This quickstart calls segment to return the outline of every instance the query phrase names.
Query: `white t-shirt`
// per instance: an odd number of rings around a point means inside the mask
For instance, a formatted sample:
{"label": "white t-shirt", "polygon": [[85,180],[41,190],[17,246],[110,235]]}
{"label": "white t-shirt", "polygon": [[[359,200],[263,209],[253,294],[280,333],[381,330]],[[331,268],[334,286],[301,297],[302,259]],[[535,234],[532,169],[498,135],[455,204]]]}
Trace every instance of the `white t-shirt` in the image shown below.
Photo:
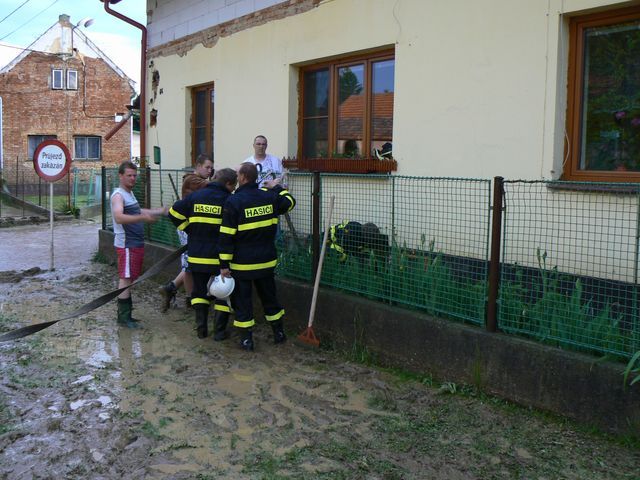
{"label": "white t-shirt", "polygon": [[258,161],[252,156],[248,157],[243,163],[250,163],[255,164],[258,170],[258,183],[261,188],[265,181],[280,178],[281,180],[281,184],[284,184],[284,170],[281,159],[275,156],[266,153],[266,157],[262,161]]}

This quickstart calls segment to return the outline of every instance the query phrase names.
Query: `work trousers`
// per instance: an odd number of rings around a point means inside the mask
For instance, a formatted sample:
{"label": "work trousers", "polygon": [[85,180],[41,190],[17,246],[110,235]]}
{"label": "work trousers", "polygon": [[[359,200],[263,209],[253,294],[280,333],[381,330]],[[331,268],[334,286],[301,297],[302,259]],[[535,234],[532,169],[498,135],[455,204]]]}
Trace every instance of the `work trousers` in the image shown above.
{"label": "work trousers", "polygon": [[[210,305],[210,295],[207,286],[209,280],[212,275],[217,275],[217,273],[203,272],[192,272],[193,282],[193,290],[191,293],[191,302],[192,306],[200,304]],[[230,310],[226,302],[227,301],[215,299],[215,310],[229,313]]]}
{"label": "work trousers", "polygon": [[257,293],[263,307],[266,320],[270,322],[279,320],[284,316],[284,311],[277,299],[275,279],[273,275],[262,277],[262,278],[250,280],[243,280],[235,279],[235,287],[231,298],[232,304],[235,314],[234,326],[241,328],[250,328],[254,326],[255,322],[253,313],[252,292],[253,285],[255,285]]}

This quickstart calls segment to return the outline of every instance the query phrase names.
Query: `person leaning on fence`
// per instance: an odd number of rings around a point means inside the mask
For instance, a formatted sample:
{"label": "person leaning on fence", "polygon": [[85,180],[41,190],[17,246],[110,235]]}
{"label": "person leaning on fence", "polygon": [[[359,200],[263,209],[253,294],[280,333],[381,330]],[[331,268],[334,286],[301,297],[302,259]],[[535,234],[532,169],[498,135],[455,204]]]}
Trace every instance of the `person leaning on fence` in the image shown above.
{"label": "person leaning on fence", "polygon": [[235,313],[234,326],[241,330],[241,348],[251,351],[254,347],[252,328],[255,324],[252,300],[252,286],[255,285],[267,320],[271,326],[276,344],[286,341],[283,325],[284,310],[277,299],[274,271],[277,263],[277,255],[275,240],[279,215],[289,212],[295,205],[295,199],[280,185],[274,185],[272,189],[260,188],[257,183],[258,173],[256,166],[250,163],[243,163],[238,170],[239,187],[224,205],[222,225],[220,229],[219,245],[221,273],[223,277],[234,277],[235,287],[231,296],[231,303]]}
{"label": "person leaning on fence", "polygon": [[259,135],[254,138],[253,146],[254,150],[254,154],[243,161],[246,163],[251,163],[256,166],[258,173],[258,177],[257,182],[260,187],[270,188],[278,184],[285,186],[285,173],[282,160],[276,156],[266,153],[268,143],[265,135]]}
{"label": "person leaning on fence", "polygon": [[[207,286],[210,277],[219,273],[220,262],[218,258],[218,239],[222,217],[222,209],[225,202],[235,188],[237,180],[237,173],[232,169],[226,168],[216,172],[213,181],[206,186],[174,204],[169,211],[169,217],[178,229],[188,233],[187,251],[188,255],[189,269],[193,277],[193,287],[191,303],[195,312],[196,327],[198,338],[206,338],[208,334],[208,314],[210,303]],[[228,306],[223,300],[216,300],[214,309],[216,313],[214,320],[214,340],[220,341],[226,338],[226,328],[230,311]]]}
{"label": "person leaning on fence", "polygon": [[[113,221],[114,241],[118,262],[118,288],[126,287],[132,284],[141,274],[144,255],[144,231],[142,223],[152,223],[157,221],[160,216],[166,215],[167,208],[141,209],[137,200],[132,190],[135,185],[137,177],[137,166],[129,161],[125,161],[118,167],[119,185],[113,192],[111,196],[111,209]],[[132,317],[132,301],[130,289],[126,289],[117,297],[117,318],[118,324],[131,328],[138,328],[138,324]]]}
{"label": "person leaning on fence", "polygon": [[[186,295],[186,307],[190,309],[193,286],[192,274],[189,271],[187,254],[183,254],[181,258],[181,270],[177,276],[172,281],[160,287],[160,291],[162,298],[161,311],[166,313],[175,297],[178,289],[184,284],[184,288]],[[199,155],[196,160],[195,173],[184,174],[181,191],[181,198],[184,199],[190,194],[207,186],[213,170],[213,162],[205,155]],[[188,240],[187,235],[184,231],[177,229],[180,245],[186,245]]]}
{"label": "person leaning on fence", "polygon": [[386,257],[389,253],[389,245],[387,235],[381,234],[379,228],[373,222],[368,222],[364,224],[354,221],[344,220],[342,223],[331,226],[327,241],[328,247],[338,255],[340,261],[346,261],[350,255],[360,259],[373,253],[378,256]]}

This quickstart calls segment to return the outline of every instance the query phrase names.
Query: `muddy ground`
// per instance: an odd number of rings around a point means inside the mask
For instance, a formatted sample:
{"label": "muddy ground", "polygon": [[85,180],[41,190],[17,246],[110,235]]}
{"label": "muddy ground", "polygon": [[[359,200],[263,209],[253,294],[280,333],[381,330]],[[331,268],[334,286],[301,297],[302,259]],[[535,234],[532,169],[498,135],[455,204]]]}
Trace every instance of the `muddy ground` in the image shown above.
{"label": "muddy ground", "polygon": [[[634,443],[597,434],[569,422],[499,401],[466,387],[379,370],[330,351],[299,347],[294,341],[275,347],[262,324],[256,332],[256,352],[241,352],[234,337],[222,343],[196,339],[192,315],[179,305],[164,314],[159,313],[158,283],[148,282],[134,289],[134,314],[144,327],[136,331],[116,327],[113,302],[79,319],[66,320],[23,340],[0,344],[0,478],[15,479],[47,478],[56,479],[454,479],[640,479],[640,448]],[[0,233],[0,331],[60,317],[114,287],[115,267],[91,261],[97,242],[97,228],[83,222],[70,227],[69,237],[86,236],[86,241],[58,255],[69,263],[49,273],[20,246],[47,236],[46,226]],[[7,234],[14,240],[12,248],[7,245]]]}

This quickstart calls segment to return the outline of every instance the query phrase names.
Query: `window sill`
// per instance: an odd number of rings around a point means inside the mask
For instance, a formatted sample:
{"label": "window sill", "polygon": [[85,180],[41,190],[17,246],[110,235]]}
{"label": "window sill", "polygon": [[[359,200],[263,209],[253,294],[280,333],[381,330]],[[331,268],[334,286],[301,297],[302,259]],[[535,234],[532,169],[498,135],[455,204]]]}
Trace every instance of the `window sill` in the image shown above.
{"label": "window sill", "polygon": [[621,183],[617,184],[609,183],[583,182],[577,181],[556,181],[552,182],[548,182],[546,185],[549,190],[562,191],[570,191],[594,193],[632,194],[638,194],[640,191],[640,183]]}
{"label": "window sill", "polygon": [[371,173],[390,173],[397,170],[397,161],[392,159],[384,160],[380,160],[376,158],[355,159],[347,158],[307,158],[301,159],[291,158],[283,159],[283,166],[289,170],[298,171],[334,173],[358,173],[362,174]]}

